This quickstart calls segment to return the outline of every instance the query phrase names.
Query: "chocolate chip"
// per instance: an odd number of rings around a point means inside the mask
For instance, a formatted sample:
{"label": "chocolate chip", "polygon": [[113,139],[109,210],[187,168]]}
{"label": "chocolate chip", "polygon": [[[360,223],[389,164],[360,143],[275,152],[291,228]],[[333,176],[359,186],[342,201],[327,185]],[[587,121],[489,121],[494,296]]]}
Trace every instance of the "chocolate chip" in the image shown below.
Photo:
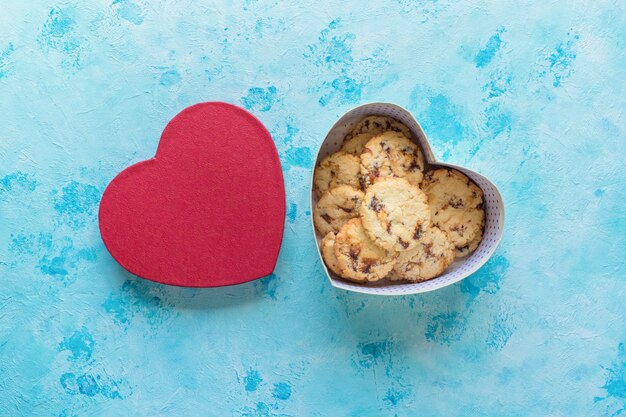
{"label": "chocolate chip", "polygon": [[451,228],[451,230],[459,234],[459,236],[463,237],[465,229],[465,226],[463,225],[459,225],[461,226],[456,226]]}
{"label": "chocolate chip", "polygon": [[391,222],[389,222],[388,224],[387,222],[386,230],[388,234],[391,234]]}
{"label": "chocolate chip", "polygon": [[366,181],[364,176],[359,176],[359,184],[361,189],[364,190],[366,187]]}
{"label": "chocolate chip", "polygon": [[325,220],[326,222],[330,224],[334,219],[330,216],[328,214],[324,214],[320,216],[322,217],[321,218]]}
{"label": "chocolate chip", "polygon": [[352,261],[352,269],[355,271],[359,270],[358,269],[358,259],[359,251],[351,247],[349,253],[349,255]]}
{"label": "chocolate chip", "polygon": [[369,182],[372,183],[380,176],[380,171],[379,166],[377,163],[373,165],[372,169],[368,174]]}
{"label": "chocolate chip", "polygon": [[462,198],[456,198],[458,199],[450,198],[449,203],[449,205],[456,209],[462,208],[466,205],[465,204]]}
{"label": "chocolate chip", "polygon": [[414,240],[419,240],[422,235],[423,231],[421,226],[418,226],[415,230],[413,237]]}
{"label": "chocolate chip", "polygon": [[476,207],[478,209],[483,209],[484,207],[484,203],[483,202],[479,203]]}
{"label": "chocolate chip", "polygon": [[369,207],[377,213],[381,211],[384,207],[384,206],[375,196],[371,199]]}
{"label": "chocolate chip", "polygon": [[409,243],[404,241],[400,238],[398,238],[398,242],[404,249],[408,248],[409,244]]}
{"label": "chocolate chip", "polygon": [[419,165],[417,164],[417,160],[412,158],[411,163],[408,168],[408,170],[412,172],[420,169]]}
{"label": "chocolate chip", "polygon": [[373,266],[379,263],[376,259],[364,258],[362,261],[363,267],[362,265],[361,272],[366,274],[370,273],[372,266]]}
{"label": "chocolate chip", "polygon": [[340,209],[347,213],[351,213],[352,211],[352,209],[351,208],[347,208],[339,206]]}

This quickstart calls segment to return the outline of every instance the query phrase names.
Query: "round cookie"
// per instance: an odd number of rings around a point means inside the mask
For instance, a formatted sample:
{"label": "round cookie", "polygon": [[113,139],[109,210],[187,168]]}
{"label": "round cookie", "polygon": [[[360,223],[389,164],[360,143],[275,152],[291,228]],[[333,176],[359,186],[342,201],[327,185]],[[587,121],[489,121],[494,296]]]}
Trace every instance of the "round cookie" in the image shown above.
{"label": "round cookie", "polygon": [[313,218],[315,226],[322,236],[326,236],[330,232],[338,232],[341,227],[349,220],[359,215],[358,211],[364,196],[363,192],[349,185],[340,185],[325,192],[321,197],[317,203],[314,210]]}
{"label": "round cookie", "polygon": [[374,115],[366,117],[357,123],[350,133],[346,136],[346,140],[361,134],[369,134],[370,138],[384,132],[391,131],[401,133],[408,137],[411,137],[411,131],[407,126],[393,118],[385,116],[379,116]]}
{"label": "round cookie", "polygon": [[359,158],[353,155],[340,151],[323,158],[315,171],[313,183],[314,189],[319,197],[328,190],[343,184],[351,185],[355,188],[359,188]]}
{"label": "round cookie", "polygon": [[362,203],[359,210],[365,230],[370,238],[378,245],[388,250],[405,251],[414,248],[418,243],[422,229],[430,224],[430,210],[428,206],[426,196],[418,187],[411,184],[403,178],[388,177],[380,179],[367,189]]}
{"label": "round cookie", "polygon": [[397,254],[389,252],[378,246],[368,237],[359,218],[354,218],[346,223],[335,237],[334,250],[338,266],[343,277],[357,282],[376,281],[382,279],[392,270]]}
{"label": "round cookie", "polygon": [[458,250],[459,256],[466,256],[478,246],[483,233],[485,216],[482,190],[466,176],[458,171],[450,169],[437,169],[426,174],[422,187],[428,198],[433,224],[448,234],[449,238]]}
{"label": "round cookie", "polygon": [[360,155],[360,171],[364,186],[366,187],[372,184],[380,178],[391,177],[402,177],[414,185],[419,186],[423,178],[424,160],[422,153],[418,146],[401,133],[393,132],[386,132],[371,139],[367,142]]}
{"label": "round cookie", "polygon": [[414,248],[400,253],[393,269],[395,279],[403,279],[414,282],[422,282],[436,277],[442,273],[455,259],[456,248],[449,240],[446,233],[435,227],[426,227],[424,232],[421,234],[418,245]]}
{"label": "round cookie", "polygon": [[337,259],[334,252],[335,233],[331,232],[324,236],[321,243],[321,250],[323,259],[327,267],[336,275],[341,276],[341,271],[338,266]]}
{"label": "round cookie", "polygon": [[341,150],[348,153],[353,154],[358,156],[362,151],[366,143],[372,138],[381,133],[372,133],[368,132],[366,133],[361,133],[345,139],[342,145]]}

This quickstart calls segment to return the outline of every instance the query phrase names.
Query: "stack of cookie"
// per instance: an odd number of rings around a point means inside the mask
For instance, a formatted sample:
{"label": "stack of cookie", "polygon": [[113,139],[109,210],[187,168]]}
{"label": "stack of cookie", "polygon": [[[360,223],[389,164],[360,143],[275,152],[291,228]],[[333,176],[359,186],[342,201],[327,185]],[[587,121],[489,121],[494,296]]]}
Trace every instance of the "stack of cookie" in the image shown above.
{"label": "stack of cookie", "polygon": [[359,122],[345,138],[341,150],[321,160],[314,173],[314,190],[319,199],[314,210],[314,225],[323,238],[321,248],[323,258],[328,268],[342,278],[358,282],[370,282],[382,280],[419,282],[438,277],[456,258],[467,256],[477,248],[482,238],[485,218],[482,190],[461,172],[449,169],[437,169],[426,171],[423,154],[418,146],[410,139],[412,135],[407,126],[392,118],[381,116],[369,116]]}

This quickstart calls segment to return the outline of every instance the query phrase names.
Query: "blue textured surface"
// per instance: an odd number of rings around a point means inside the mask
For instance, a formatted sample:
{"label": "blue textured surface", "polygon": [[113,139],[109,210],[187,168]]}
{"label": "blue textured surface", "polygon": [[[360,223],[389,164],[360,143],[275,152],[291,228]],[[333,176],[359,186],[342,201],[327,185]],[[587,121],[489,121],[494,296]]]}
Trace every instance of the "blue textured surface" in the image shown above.
{"label": "blue textured surface", "polygon": [[[0,415],[267,416],[626,416],[626,223],[626,79],[626,9],[622,1],[573,2],[437,1],[341,2],[332,6],[313,2],[225,2],[121,0],[53,2],[47,0],[4,3],[0,15],[0,361]],[[409,108],[422,124],[438,157],[480,171],[500,186],[508,210],[502,247],[481,271],[465,281],[433,293],[395,298],[378,298],[337,291],[327,283],[316,258],[310,224],[308,184],[315,152],[330,125],[350,107],[369,101],[390,101]],[[169,288],[140,280],[124,272],[111,258],[99,239],[96,216],[99,199],[106,184],[125,166],[153,155],[166,122],[188,104],[219,99],[241,105],[255,113],[272,132],[283,163],[288,197],[284,246],[274,275],[247,285],[211,290]]]}

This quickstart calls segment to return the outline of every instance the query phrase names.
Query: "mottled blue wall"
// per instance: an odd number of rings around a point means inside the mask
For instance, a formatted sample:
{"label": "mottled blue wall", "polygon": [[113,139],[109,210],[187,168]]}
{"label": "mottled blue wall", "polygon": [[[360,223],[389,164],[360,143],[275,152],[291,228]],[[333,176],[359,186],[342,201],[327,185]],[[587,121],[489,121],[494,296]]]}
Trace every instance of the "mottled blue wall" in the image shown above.
{"label": "mottled blue wall", "polygon": [[[626,121],[625,117],[626,7],[624,1],[557,2],[397,0],[366,5],[356,0],[327,5],[319,1],[261,2],[111,0],[5,1],[0,12],[0,303],[0,415],[109,416],[613,416],[626,415]],[[395,298],[377,298],[334,290],[326,281],[314,251],[308,202],[310,173],[316,149],[330,126],[347,109],[367,101],[390,101],[409,108],[423,125],[439,158],[478,170],[500,186],[508,209],[504,241],[492,260],[470,279],[433,293]],[[211,290],[169,288],[137,279],[122,270],[106,252],[98,234],[97,207],[103,188],[123,167],[154,155],[161,130],[172,116],[191,103],[220,99],[244,106],[258,116],[273,134],[283,164],[288,196],[285,240],[275,274],[252,284]]]}

